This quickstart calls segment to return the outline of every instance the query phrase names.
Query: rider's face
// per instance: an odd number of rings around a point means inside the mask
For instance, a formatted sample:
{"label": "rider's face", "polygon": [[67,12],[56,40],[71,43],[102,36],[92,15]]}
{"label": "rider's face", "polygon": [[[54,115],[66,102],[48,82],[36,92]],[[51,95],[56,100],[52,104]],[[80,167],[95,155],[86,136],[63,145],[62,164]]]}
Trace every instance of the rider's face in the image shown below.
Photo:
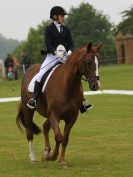
{"label": "rider's face", "polygon": [[65,16],[63,15],[58,15],[58,22],[62,24],[63,24],[64,20],[65,20]]}

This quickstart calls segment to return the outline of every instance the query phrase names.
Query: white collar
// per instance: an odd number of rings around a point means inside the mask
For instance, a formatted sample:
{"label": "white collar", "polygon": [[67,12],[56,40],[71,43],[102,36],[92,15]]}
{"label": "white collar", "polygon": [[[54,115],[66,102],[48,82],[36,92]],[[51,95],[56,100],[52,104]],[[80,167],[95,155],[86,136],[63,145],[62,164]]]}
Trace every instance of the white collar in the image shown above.
{"label": "white collar", "polygon": [[62,25],[56,21],[54,21],[55,26],[58,28]]}

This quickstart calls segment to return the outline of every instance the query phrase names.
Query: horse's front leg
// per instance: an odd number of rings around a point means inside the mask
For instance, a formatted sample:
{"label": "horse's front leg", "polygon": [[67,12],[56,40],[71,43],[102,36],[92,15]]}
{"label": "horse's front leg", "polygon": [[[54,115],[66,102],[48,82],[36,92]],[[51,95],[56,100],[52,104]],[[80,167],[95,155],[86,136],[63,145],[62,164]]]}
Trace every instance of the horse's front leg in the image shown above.
{"label": "horse's front leg", "polygon": [[50,154],[50,158],[52,161],[57,160],[59,154],[59,150],[60,142],[55,139],[55,146],[53,151],[51,155]]}
{"label": "horse's front leg", "polygon": [[45,148],[42,158],[43,162],[45,160],[50,160],[50,153],[51,149],[49,139],[49,132],[51,127],[48,118],[45,123],[43,125],[43,130],[45,141]]}
{"label": "horse's front leg", "polygon": [[59,162],[61,166],[66,167],[67,167],[67,165],[65,161],[65,153],[69,138],[70,131],[75,122],[75,121],[71,122],[65,122],[64,133],[62,144],[61,154],[60,155]]}
{"label": "horse's front leg", "polygon": [[50,117],[49,119],[50,123],[55,135],[55,143],[56,141],[55,147],[50,157],[52,161],[53,160],[56,160],[58,158],[59,150],[60,143],[62,142],[63,138],[63,137],[60,130],[59,126],[59,122],[60,122],[56,115],[56,114],[53,113]]}

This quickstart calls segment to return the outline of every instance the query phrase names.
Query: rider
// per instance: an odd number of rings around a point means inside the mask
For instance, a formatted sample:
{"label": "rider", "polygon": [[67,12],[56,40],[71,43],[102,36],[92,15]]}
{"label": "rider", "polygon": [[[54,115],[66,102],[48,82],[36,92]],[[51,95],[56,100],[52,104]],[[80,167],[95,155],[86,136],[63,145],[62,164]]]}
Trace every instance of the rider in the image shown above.
{"label": "rider", "polygon": [[[41,67],[37,75],[37,79],[35,82],[33,97],[33,98],[28,101],[27,106],[31,109],[35,109],[36,105],[36,101],[40,90],[40,83],[43,76],[49,69],[57,63],[59,62],[64,63],[69,55],[71,54],[74,48],[73,42],[70,31],[68,27],[63,25],[66,13],[65,9],[59,6],[55,6],[51,9],[50,13],[50,17],[53,21],[50,25],[46,27],[45,32],[45,42],[47,50],[47,54],[46,58],[41,66]],[[80,111],[83,112],[84,112],[89,109],[92,108],[92,105],[87,105],[89,106],[83,105],[82,104]],[[62,50],[60,49],[62,49],[67,52],[62,52]]]}
{"label": "rider", "polygon": [[31,59],[28,53],[26,52],[22,53],[22,54],[21,58],[22,56],[21,61],[21,66],[25,68],[23,69],[26,70],[31,66]]}

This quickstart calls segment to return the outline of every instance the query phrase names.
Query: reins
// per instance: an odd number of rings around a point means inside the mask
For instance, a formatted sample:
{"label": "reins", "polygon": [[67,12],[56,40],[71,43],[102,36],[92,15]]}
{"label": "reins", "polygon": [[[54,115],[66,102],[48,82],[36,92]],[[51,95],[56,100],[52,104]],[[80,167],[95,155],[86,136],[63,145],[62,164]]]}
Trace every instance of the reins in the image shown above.
{"label": "reins", "polygon": [[[40,68],[40,70],[44,68],[61,57],[56,57],[54,60],[45,65],[46,65]],[[62,51],[62,52],[65,52],[63,53],[63,57],[67,56],[67,51]],[[64,64],[63,58],[62,60]],[[61,50],[60,50],[61,51]]]}

